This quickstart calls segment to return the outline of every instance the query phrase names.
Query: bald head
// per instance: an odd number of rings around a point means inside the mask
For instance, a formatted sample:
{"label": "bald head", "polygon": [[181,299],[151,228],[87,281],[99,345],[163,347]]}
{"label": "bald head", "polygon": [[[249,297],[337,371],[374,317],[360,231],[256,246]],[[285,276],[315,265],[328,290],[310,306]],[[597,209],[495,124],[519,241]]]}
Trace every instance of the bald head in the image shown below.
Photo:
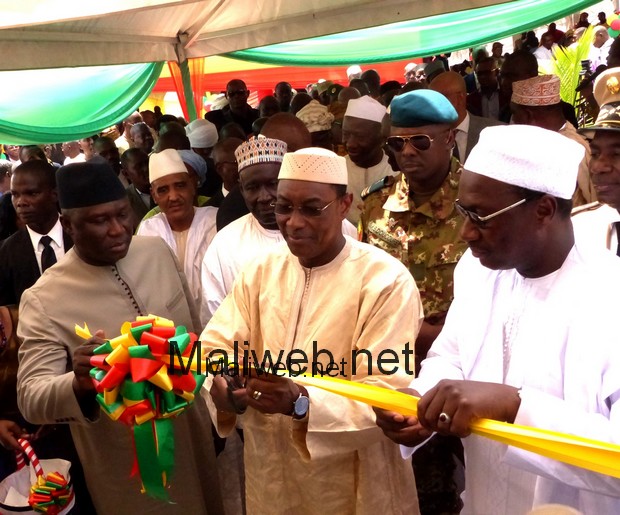
{"label": "bald head", "polygon": [[604,26],[597,26],[594,31],[594,37],[593,46],[597,48],[601,48],[610,37],[607,28]]}
{"label": "bald head", "polygon": [[127,122],[131,124],[134,124],[139,123],[143,121],[142,116],[138,111],[134,111],[128,118],[126,118],[125,122]]}
{"label": "bald head", "polygon": [[429,89],[436,91],[444,95],[451,103],[457,112],[458,118],[453,127],[458,126],[463,120],[467,114],[466,107],[466,98],[467,94],[465,81],[459,73],[451,71],[447,71],[440,74],[435,78],[429,86]]}
{"label": "bald head", "polygon": [[221,178],[225,189],[231,191],[239,182],[238,166],[235,154],[235,150],[243,143],[243,139],[232,137],[220,139],[213,148],[212,155],[216,171]]}
{"label": "bald head", "polygon": [[304,123],[294,115],[290,113],[277,113],[269,118],[261,130],[261,134],[269,138],[278,139],[285,142],[290,153],[303,148],[307,148],[312,146],[311,137],[309,132]]}
{"label": "bald head", "polygon": [[361,96],[358,90],[354,88],[350,87],[344,87],[340,92],[338,96],[338,101],[344,104],[344,105],[348,104],[349,100],[360,98]]}

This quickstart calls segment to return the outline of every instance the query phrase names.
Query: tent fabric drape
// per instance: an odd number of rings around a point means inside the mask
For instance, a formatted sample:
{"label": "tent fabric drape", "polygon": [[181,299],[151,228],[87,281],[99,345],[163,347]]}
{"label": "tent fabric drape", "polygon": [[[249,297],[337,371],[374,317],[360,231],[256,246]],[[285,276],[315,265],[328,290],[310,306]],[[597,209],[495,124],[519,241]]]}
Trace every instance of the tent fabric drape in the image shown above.
{"label": "tent fabric drape", "polygon": [[[175,61],[169,61],[168,66],[172,80],[174,85],[174,89],[177,95],[184,116],[186,120],[189,120],[189,105],[186,98],[185,89],[183,82],[182,71],[180,65]],[[184,62],[187,66],[187,61]]]}
{"label": "tent fabric drape", "polygon": [[193,92],[194,102],[196,109],[196,115],[199,119],[204,115],[203,98],[205,91],[205,62],[204,58],[193,58],[188,60],[188,64],[191,80],[191,84]]}
{"label": "tent fabric drape", "polygon": [[160,74],[164,63],[140,64],[0,72],[2,91],[0,98],[0,142],[12,144],[31,144],[54,143],[76,140],[97,133],[123,119],[138,108],[149,95]]}
{"label": "tent fabric drape", "polygon": [[480,8],[438,15],[419,19],[302,40],[283,43],[228,53],[230,57],[258,62],[282,65],[329,66],[383,62],[429,56],[484,44],[547,24],[595,4],[599,0],[516,0],[511,2]]}
{"label": "tent fabric drape", "polygon": [[[168,62],[170,73],[184,116],[187,121],[192,121],[203,114],[203,104],[202,99],[205,93],[204,84],[205,80],[204,75],[204,58],[194,58],[183,61],[180,65],[175,61]],[[193,103],[189,100],[188,96],[192,99]]]}

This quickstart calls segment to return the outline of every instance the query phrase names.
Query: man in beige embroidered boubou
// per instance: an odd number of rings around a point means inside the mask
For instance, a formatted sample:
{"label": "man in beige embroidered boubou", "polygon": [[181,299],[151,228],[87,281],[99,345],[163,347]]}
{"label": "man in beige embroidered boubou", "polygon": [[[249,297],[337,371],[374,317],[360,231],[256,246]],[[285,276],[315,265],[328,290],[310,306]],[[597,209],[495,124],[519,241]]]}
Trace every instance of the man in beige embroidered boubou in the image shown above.
{"label": "man in beige embroidered boubou", "polygon": [[[204,351],[215,359],[225,350],[229,359],[242,361],[246,350],[258,367],[268,351],[276,362],[281,353],[280,373],[248,377],[247,384],[229,395],[227,381],[223,376],[208,377],[204,388],[210,392],[207,401],[219,434],[226,437],[233,430],[239,418],[243,425],[247,513],[277,515],[326,513],[372,515],[382,512],[394,515],[419,513],[411,464],[401,459],[398,447],[383,436],[375,424],[371,408],[312,387],[299,387],[281,369],[301,372],[298,358],[307,355],[306,373],[327,372],[353,380],[396,388],[408,383],[413,372],[413,354],[409,355],[409,372],[402,352],[412,348],[422,317],[420,298],[412,276],[400,262],[381,250],[343,235],[342,224],[353,199],[347,192],[347,171],[345,159],[326,149],[310,148],[284,154],[273,211],[285,241],[241,269],[230,292],[213,316],[200,337]],[[380,372],[375,357],[385,351],[393,354],[392,373]],[[352,349],[363,350],[352,364]],[[338,362],[338,372],[330,367]]]}

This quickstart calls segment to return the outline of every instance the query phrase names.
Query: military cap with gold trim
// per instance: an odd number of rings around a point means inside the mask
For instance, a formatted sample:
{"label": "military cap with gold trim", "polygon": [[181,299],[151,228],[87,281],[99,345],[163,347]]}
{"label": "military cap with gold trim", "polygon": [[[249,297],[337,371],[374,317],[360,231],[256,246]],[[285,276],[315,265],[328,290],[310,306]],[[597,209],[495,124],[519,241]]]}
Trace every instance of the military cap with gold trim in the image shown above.
{"label": "military cap with gold trim", "polygon": [[593,94],[600,108],[600,112],[593,126],[582,128],[579,132],[590,138],[594,134],[587,134],[591,131],[600,130],[605,130],[620,131],[620,68],[609,68],[599,75],[595,81]]}

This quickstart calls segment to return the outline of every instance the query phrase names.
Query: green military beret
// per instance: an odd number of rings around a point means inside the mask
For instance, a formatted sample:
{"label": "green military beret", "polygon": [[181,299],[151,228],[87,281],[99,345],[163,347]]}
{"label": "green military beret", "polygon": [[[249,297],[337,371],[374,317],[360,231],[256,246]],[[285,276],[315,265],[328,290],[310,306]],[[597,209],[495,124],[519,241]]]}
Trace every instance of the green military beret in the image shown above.
{"label": "green military beret", "polygon": [[448,99],[440,93],[429,89],[419,89],[394,97],[390,105],[390,115],[391,125],[395,127],[417,127],[438,124],[451,124],[457,120],[458,116],[456,111]]}

